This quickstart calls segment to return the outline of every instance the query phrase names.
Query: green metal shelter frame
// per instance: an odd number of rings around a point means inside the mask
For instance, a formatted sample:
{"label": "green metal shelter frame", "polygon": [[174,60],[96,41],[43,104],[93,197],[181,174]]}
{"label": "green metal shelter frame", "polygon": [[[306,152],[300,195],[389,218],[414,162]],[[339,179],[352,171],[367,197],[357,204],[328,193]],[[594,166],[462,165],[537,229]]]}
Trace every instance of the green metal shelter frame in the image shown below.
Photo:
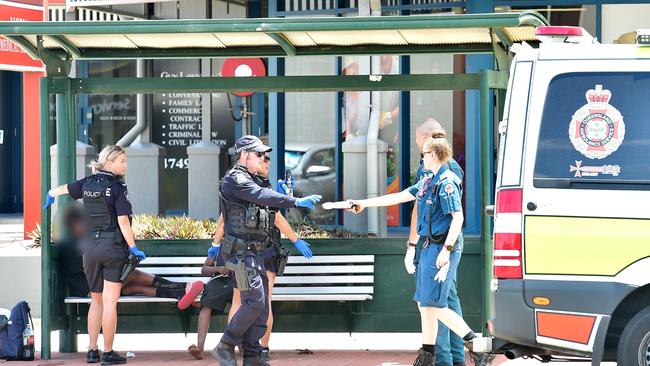
{"label": "green metal shelter frame", "polygon": [[[42,197],[51,185],[49,148],[51,144],[49,100],[51,95],[56,95],[56,134],[58,148],[58,185],[75,180],[75,120],[76,96],[82,94],[193,92],[206,93],[243,91],[264,92],[333,92],[348,91],[479,90],[480,109],[481,207],[490,204],[490,180],[492,176],[491,105],[491,90],[497,90],[498,114],[503,113],[503,94],[507,86],[510,61],[506,48],[518,41],[534,41],[534,27],[548,24],[544,17],[534,12],[433,16],[402,16],[370,17],[183,20],[110,22],[0,22],[0,35],[16,43],[31,56],[44,62],[48,76],[41,79],[41,133]],[[383,75],[379,79],[366,76],[274,76],[255,78],[201,77],[197,78],[68,78],[71,62],[78,60],[209,58],[224,57],[284,57],[316,55],[333,55],[426,54],[429,53],[474,54],[493,53],[496,61],[494,70],[483,70],[475,74]],[[54,302],[52,255],[50,236],[50,209],[42,215],[42,359],[50,359],[50,331],[63,328],[64,320],[52,317]],[[488,290],[491,277],[490,219],[481,214],[481,243],[483,250],[483,286]],[[484,318],[490,311],[489,296],[484,296]]]}

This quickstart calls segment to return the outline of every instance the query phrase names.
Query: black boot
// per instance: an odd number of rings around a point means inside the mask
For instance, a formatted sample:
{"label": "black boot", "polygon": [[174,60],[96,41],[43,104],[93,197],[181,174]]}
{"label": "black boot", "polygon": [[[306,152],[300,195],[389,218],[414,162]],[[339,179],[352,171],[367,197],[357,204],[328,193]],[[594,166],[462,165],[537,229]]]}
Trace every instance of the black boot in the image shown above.
{"label": "black boot", "polygon": [[123,357],[113,351],[109,351],[111,352],[104,352],[102,356],[102,365],[111,365],[124,364],[128,361]]}
{"label": "black boot", "polygon": [[270,365],[267,361],[263,359],[261,353],[260,355],[254,356],[245,356],[243,359],[243,366],[270,366]]}
{"label": "black boot", "polygon": [[185,293],[185,292],[184,288],[180,289],[181,288],[175,288],[159,287],[161,288],[156,288],[156,296],[158,297],[171,298],[179,299],[183,297]]}
{"label": "black boot", "polygon": [[212,356],[219,362],[220,366],[237,366],[236,358],[234,348],[235,347],[230,345],[220,342],[211,352]]}
{"label": "black boot", "polygon": [[418,351],[418,356],[415,361],[414,360],[413,366],[434,366],[435,364],[435,355],[421,348]]}
{"label": "black boot", "polygon": [[474,352],[473,347],[473,341],[478,337],[475,335],[469,335],[464,338],[465,340],[464,344],[468,351],[469,356],[472,362],[477,366],[487,366],[494,359],[493,355],[488,353],[478,352]]}
{"label": "black boot", "polygon": [[99,363],[100,361],[100,355],[98,349],[94,349],[96,350],[88,350],[87,355],[87,363]]}

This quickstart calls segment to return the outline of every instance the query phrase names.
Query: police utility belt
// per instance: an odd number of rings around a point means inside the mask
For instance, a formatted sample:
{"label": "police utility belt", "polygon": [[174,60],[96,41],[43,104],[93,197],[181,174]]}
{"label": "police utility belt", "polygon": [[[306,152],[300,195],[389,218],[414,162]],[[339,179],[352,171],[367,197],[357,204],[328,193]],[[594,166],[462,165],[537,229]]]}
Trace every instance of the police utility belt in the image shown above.
{"label": "police utility belt", "polygon": [[270,239],[266,239],[262,241],[258,241],[241,239],[231,235],[226,235],[222,242],[220,251],[225,254],[235,254],[242,251],[247,250],[258,252],[261,252],[268,248],[272,245],[272,241]]}

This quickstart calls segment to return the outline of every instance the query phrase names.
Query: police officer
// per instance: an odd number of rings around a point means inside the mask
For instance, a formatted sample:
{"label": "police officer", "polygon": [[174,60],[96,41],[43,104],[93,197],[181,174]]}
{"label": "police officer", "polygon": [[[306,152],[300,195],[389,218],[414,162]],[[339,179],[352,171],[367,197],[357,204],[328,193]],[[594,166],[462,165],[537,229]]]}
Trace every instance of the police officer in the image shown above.
{"label": "police officer", "polygon": [[93,175],[71,183],[50,190],[46,196],[44,210],[54,202],[56,196],[68,194],[74,199],[83,198],[83,204],[88,216],[88,231],[82,243],[84,272],[89,283],[91,294],[91,303],[88,314],[88,332],[90,340],[87,356],[87,363],[98,363],[100,359],[97,343],[100,328],[103,332],[104,350],[101,359],[102,365],[124,364],[127,360],[112,349],[117,320],[117,304],[122,286],[120,282],[120,274],[127,261],[128,252],[142,259],[146,258],[145,254],[136,247],[134,235],[131,226],[132,207],[127,195],[127,186],[120,178],[125,174],[127,166],[125,150],[120,146],[110,145],[103,149],[96,160],[91,163]]}
{"label": "police officer", "polygon": [[266,323],[269,311],[268,296],[268,279],[261,254],[269,245],[269,231],[275,220],[268,207],[280,208],[303,207],[313,209],[315,204],[320,201],[321,196],[313,195],[302,198],[296,198],[280,194],[268,188],[264,188],[257,184],[253,173],[260,171],[271,149],[255,136],[248,135],[240,138],[235,145],[235,153],[239,155],[235,166],[226,173],[220,184],[220,192],[225,236],[221,245],[220,252],[231,271],[230,278],[241,293],[241,306],[231,319],[220,342],[212,351],[213,356],[219,361],[221,366],[236,366],[234,347],[239,344],[243,353],[245,366],[269,365],[261,356],[262,349],[259,341],[266,331]]}
{"label": "police officer", "polygon": [[417,267],[416,288],[414,298],[420,311],[421,317],[423,344],[413,365],[419,366],[433,366],[435,362],[435,348],[439,320],[468,342],[477,337],[474,333],[459,315],[447,307],[449,293],[460,258],[460,251],[456,250],[457,240],[462,228],[463,218],[461,201],[462,187],[460,178],[447,167],[451,154],[451,149],[442,130],[435,130],[425,142],[423,148],[423,168],[431,172],[416,184],[401,192],[359,201],[353,200],[353,211],[358,214],[366,207],[388,206],[409,201],[416,200],[418,207],[417,230],[423,250]]}
{"label": "police officer", "polygon": [[[440,324],[436,344],[436,366],[460,366],[465,365],[465,355],[463,341],[460,337],[450,331],[444,324]],[[407,243],[407,250],[404,261],[408,273],[411,274],[415,273],[422,247],[417,245],[419,237],[416,226],[418,215],[418,205],[414,205],[412,212],[409,239]],[[416,143],[422,153],[425,140],[430,137],[432,132],[442,128],[440,122],[432,118],[427,118],[420,123],[416,129]],[[462,312],[460,300],[458,296],[456,285],[456,274],[453,274],[454,281],[451,284],[448,301],[448,307],[462,317]],[[448,168],[462,180],[464,176],[464,172],[457,162],[451,157],[448,163]],[[422,159],[413,182],[414,185],[425,177],[425,173],[431,173],[424,170]],[[462,253],[463,245],[463,236],[461,231],[454,249]]]}

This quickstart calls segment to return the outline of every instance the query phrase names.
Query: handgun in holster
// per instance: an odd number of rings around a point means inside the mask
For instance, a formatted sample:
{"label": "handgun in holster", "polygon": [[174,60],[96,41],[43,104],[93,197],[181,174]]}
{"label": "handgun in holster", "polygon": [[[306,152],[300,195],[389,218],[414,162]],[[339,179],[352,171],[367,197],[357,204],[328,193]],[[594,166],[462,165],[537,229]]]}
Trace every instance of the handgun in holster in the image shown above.
{"label": "handgun in holster", "polygon": [[130,274],[136,267],[140,262],[140,258],[130,253],[129,253],[127,261],[122,270],[120,277],[120,282],[122,282],[123,283]]}
{"label": "handgun in holster", "polygon": [[279,247],[278,249],[277,264],[277,275],[279,276],[283,275],[290,254],[289,250],[283,247]]}
{"label": "handgun in holster", "polygon": [[250,289],[249,281],[247,274],[247,267],[246,267],[243,259],[239,259],[237,263],[226,262],[226,268],[234,273],[237,288],[241,291],[246,291]]}

